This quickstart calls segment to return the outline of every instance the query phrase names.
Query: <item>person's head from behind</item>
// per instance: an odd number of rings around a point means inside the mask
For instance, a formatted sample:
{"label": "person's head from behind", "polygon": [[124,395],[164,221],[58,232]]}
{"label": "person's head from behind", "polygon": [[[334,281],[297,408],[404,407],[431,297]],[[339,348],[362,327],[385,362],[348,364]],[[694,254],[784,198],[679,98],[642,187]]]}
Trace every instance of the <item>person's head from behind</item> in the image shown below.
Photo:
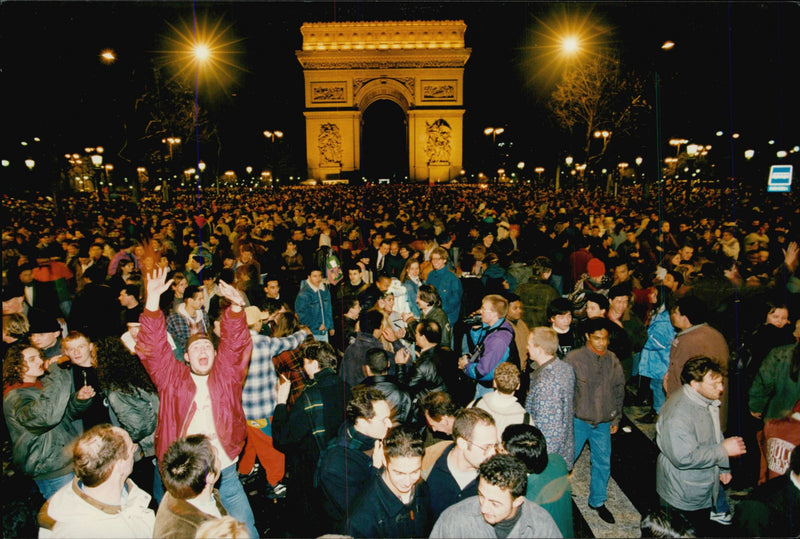
{"label": "person's head from behind", "polygon": [[434,432],[441,432],[448,435],[452,434],[455,415],[458,410],[458,408],[449,394],[443,391],[431,391],[423,396],[420,402],[428,427]]}
{"label": "person's head from behind", "polygon": [[701,356],[693,358],[687,361],[682,370],[681,375],[681,380],[682,384],[687,384],[694,390],[707,399],[714,400],[719,399],[722,395],[724,387],[724,372],[721,367],[710,358]]}
{"label": "person's head from behind", "polygon": [[565,332],[569,330],[572,319],[573,304],[568,298],[556,298],[549,303],[547,307],[547,319],[557,331]]}
{"label": "person's head from behind", "polygon": [[520,507],[525,501],[525,496],[527,488],[527,470],[524,462],[509,454],[498,454],[487,459],[478,467],[478,499],[482,516],[488,524],[494,525],[507,520],[515,516]]}
{"label": "person's head from behind", "polygon": [[369,437],[380,440],[384,438],[388,429],[392,424],[392,409],[383,392],[374,387],[356,386],[352,391],[352,396],[346,407],[346,417],[349,423],[359,432]]}
{"label": "person's head from behind", "polygon": [[462,454],[468,464],[475,469],[484,461],[496,453],[498,437],[494,418],[487,412],[481,408],[473,407],[460,410],[455,415],[452,434],[456,447]]}
{"label": "person's head from behind", "polygon": [[409,495],[421,477],[422,465],[422,458],[425,452],[424,442],[414,429],[408,426],[400,425],[389,430],[383,442],[383,448],[385,460],[385,467],[382,478],[391,491],[397,496],[402,498]]}
{"label": "person's head from behind", "polygon": [[684,296],[677,301],[675,306],[672,310],[671,315],[672,324],[679,330],[683,330],[693,326],[702,324],[707,321],[708,309],[705,303],[699,298],[692,296]]}
{"label": "person's head from behind", "polygon": [[380,336],[381,329],[383,321],[383,314],[377,310],[370,310],[366,311],[362,311],[359,320],[360,331],[364,333],[371,334],[377,338]]}
{"label": "person's head from behind", "polygon": [[221,472],[219,457],[211,442],[204,434],[194,434],[177,440],[170,445],[161,462],[159,467],[165,489],[176,499],[191,499],[198,496],[211,485],[215,483]]}
{"label": "person's head from behind", "polygon": [[550,327],[539,326],[531,329],[528,337],[527,350],[529,358],[539,364],[541,364],[553,358],[556,354],[559,346],[558,335],[554,329]]}
{"label": "person's head from behind", "polygon": [[517,458],[525,464],[528,473],[539,474],[543,472],[547,466],[548,460],[546,441],[542,432],[535,426],[524,424],[513,424],[506,427],[502,434],[502,441],[503,449],[509,454]]}
{"label": "person's head from behind", "polygon": [[386,352],[383,348],[374,348],[367,351],[366,356],[365,374],[368,376],[385,375],[388,373],[389,367],[389,359]]}
{"label": "person's head from behind", "polygon": [[243,522],[238,521],[230,515],[226,515],[221,517],[205,521],[198,527],[195,533],[195,539],[251,539],[246,526]]}
{"label": "person's head from behind", "polygon": [[421,349],[441,344],[442,335],[440,326],[436,321],[428,319],[420,321],[415,329],[415,342]]}
{"label": "person's head from behind", "polygon": [[336,372],[338,361],[338,356],[335,350],[329,343],[318,341],[312,341],[302,346],[303,362],[303,367],[306,374],[309,378],[313,379],[316,374],[325,369],[327,369],[334,373]]}
{"label": "person's head from behind", "polygon": [[506,361],[497,366],[495,370],[493,384],[494,388],[502,394],[511,395],[520,387],[520,372],[517,366],[510,362]]}
{"label": "person's head from behind", "polygon": [[646,538],[684,538],[695,537],[695,531],[691,525],[682,514],[676,511],[667,512],[665,509],[661,508],[648,512],[642,519],[640,525],[641,533],[641,537]]}
{"label": "person's head from behind", "polygon": [[93,488],[103,484],[112,477],[116,478],[121,488],[124,480],[132,473],[135,449],[135,445],[126,431],[118,427],[107,424],[100,424],[89,429],[80,436],[73,447],[73,468],[75,476],[86,487]]}

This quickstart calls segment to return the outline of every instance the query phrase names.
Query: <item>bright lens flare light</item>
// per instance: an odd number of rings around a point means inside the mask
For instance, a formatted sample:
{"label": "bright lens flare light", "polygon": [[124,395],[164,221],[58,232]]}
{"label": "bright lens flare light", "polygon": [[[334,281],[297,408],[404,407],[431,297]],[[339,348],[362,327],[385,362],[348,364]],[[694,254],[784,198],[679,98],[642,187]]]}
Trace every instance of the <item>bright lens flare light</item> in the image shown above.
{"label": "bright lens flare light", "polygon": [[194,55],[196,59],[200,62],[204,62],[210,58],[211,53],[207,45],[201,43],[194,46]]}
{"label": "bright lens flare light", "polygon": [[570,36],[563,39],[562,43],[562,47],[565,53],[572,54],[576,53],[580,49],[579,44],[578,37]]}
{"label": "bright lens flare light", "polygon": [[535,26],[531,30],[524,49],[524,55],[520,66],[526,74],[529,84],[541,92],[548,93],[569,67],[599,58],[612,57],[611,47],[613,40],[612,30],[599,15],[575,4],[556,4],[545,17],[536,20]]}
{"label": "bright lens flare light", "polygon": [[239,46],[242,40],[234,36],[230,25],[225,26],[222,20],[214,20],[198,15],[197,21],[183,21],[178,25],[169,24],[172,33],[164,37],[164,49],[160,50],[162,65],[171,72],[171,79],[177,79],[191,86],[195,85],[206,92],[222,91],[227,94],[235,84],[238,74],[244,70],[238,63],[238,58],[241,53]]}

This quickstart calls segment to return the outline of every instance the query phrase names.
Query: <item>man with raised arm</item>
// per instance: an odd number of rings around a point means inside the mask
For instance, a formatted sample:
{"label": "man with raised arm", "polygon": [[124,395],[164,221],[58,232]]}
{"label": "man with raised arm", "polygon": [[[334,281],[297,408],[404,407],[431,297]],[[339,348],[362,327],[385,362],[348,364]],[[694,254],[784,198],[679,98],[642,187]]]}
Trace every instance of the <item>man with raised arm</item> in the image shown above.
{"label": "man with raised arm", "polygon": [[188,338],[183,358],[185,363],[177,362],[168,343],[165,319],[159,308],[159,297],[172,286],[165,268],[159,268],[148,276],[145,309],[140,318],[141,328],[137,341],[136,351],[158,390],[160,403],[156,433],[156,454],[160,462],[171,442],[191,434],[205,434],[217,449],[221,463],[221,481],[219,489],[223,505],[230,515],[245,523],[251,536],[258,537],[251,508],[237,473],[236,462],[245,442],[246,423],[242,406],[242,387],[252,344],[243,309],[245,302],[241,292],[223,281],[219,281],[219,294],[230,301],[232,305],[221,314],[221,336],[217,352],[214,348],[210,334],[196,333]]}

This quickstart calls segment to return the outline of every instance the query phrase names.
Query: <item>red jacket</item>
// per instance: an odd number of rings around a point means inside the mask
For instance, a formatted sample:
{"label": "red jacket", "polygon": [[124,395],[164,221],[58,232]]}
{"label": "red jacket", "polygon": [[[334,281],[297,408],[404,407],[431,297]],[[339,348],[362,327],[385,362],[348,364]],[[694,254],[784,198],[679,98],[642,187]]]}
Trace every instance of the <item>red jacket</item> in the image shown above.
{"label": "red jacket", "polygon": [[[160,401],[155,439],[156,456],[160,461],[170,444],[184,436],[195,412],[194,398],[196,391],[189,366],[175,358],[168,342],[164,315],[160,310],[155,312],[145,309],[140,317],[141,328],[137,340],[136,351],[158,390]],[[213,366],[209,375],[208,386],[213,405],[214,422],[219,439],[228,456],[233,460],[239,455],[245,443],[246,423],[241,401],[243,384],[252,346],[252,340],[245,319],[244,312],[234,313],[229,308],[224,311],[221,320],[221,339]]]}

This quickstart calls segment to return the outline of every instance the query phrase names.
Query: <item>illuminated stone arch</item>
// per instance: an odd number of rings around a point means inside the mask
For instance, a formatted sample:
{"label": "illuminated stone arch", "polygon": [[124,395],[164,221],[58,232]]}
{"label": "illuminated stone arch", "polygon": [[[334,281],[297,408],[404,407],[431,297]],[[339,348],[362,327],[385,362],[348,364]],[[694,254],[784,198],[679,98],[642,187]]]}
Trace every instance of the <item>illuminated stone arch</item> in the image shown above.
{"label": "illuminated stone arch", "polygon": [[360,149],[363,113],[373,102],[388,99],[400,106],[406,118],[410,180],[437,182],[455,178],[462,167],[463,139],[463,71],[471,51],[464,46],[464,21],[396,21],[378,22],[306,23],[302,25],[303,47],[296,55],[304,70],[307,161],[309,178],[323,180],[349,175],[361,169]]}

